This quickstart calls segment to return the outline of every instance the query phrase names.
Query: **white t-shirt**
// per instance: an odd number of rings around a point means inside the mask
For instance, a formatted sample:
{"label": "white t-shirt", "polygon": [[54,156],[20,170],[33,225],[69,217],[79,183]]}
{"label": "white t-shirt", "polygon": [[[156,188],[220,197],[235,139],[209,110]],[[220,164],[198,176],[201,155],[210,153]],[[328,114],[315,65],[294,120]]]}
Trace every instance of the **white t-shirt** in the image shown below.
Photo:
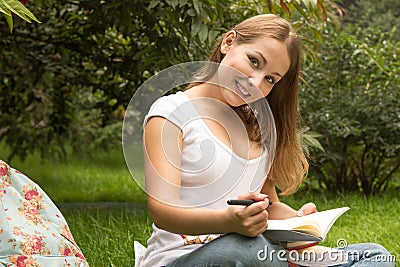
{"label": "white t-shirt", "polygon": [[[191,101],[182,91],[172,95],[161,97],[152,105],[144,120],[144,126],[152,116],[160,116],[165,118],[181,129],[182,133],[181,189],[181,200],[189,205],[200,206],[207,208],[223,209],[227,207],[226,201],[246,192],[259,192],[266,179],[266,164],[267,152],[266,148],[260,158],[247,160],[237,155],[225,144],[213,134],[196,110]],[[153,232],[147,243],[147,248],[144,260],[141,266],[145,267],[164,266],[181,256],[192,251],[202,245],[219,236],[219,234],[196,236],[188,236],[171,233],[158,228],[153,224]]]}

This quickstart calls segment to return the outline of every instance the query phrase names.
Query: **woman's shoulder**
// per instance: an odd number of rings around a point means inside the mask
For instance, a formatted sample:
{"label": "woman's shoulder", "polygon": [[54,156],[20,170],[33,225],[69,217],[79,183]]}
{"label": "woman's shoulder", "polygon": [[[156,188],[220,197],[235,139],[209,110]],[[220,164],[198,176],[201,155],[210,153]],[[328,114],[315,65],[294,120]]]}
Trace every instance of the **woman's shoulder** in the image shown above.
{"label": "woman's shoulder", "polygon": [[189,99],[184,92],[180,91],[174,93],[173,94],[165,95],[157,99],[152,105],[150,109],[151,110],[157,108],[174,108],[188,101],[189,101]]}
{"label": "woman's shoulder", "polygon": [[161,97],[154,102],[151,107],[144,120],[144,125],[152,117],[156,116],[163,117],[173,122],[179,126],[183,126],[187,120],[187,116],[193,113],[193,109],[191,105],[190,100],[183,91],[178,91],[178,92]]}

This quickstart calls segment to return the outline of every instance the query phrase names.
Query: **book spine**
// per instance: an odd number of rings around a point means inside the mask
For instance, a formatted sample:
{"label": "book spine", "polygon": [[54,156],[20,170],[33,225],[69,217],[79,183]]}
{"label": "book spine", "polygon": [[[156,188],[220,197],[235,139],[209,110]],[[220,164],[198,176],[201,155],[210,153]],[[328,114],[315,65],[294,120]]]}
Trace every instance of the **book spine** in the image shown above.
{"label": "book spine", "polygon": [[291,247],[287,248],[289,251],[294,250],[299,250],[312,247],[313,246],[317,245],[320,243],[318,242],[313,242],[311,243],[302,245],[294,247]]}

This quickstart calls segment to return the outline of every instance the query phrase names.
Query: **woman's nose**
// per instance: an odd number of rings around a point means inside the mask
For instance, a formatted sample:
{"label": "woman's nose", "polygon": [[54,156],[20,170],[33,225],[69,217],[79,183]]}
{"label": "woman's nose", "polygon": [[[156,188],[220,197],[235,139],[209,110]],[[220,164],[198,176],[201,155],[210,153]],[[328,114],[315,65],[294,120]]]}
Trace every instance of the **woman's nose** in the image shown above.
{"label": "woman's nose", "polygon": [[251,89],[259,89],[256,91],[261,92],[259,93],[263,95],[261,96],[266,96],[270,91],[272,88],[273,87],[269,88],[269,86],[265,85],[264,82],[264,77],[251,77],[247,80],[249,80],[249,82]]}
{"label": "woman's nose", "polygon": [[261,87],[261,83],[260,83],[259,79],[251,77],[250,76],[249,81],[250,87],[260,89]]}
{"label": "woman's nose", "polygon": [[249,80],[250,88],[251,86],[253,90],[254,89],[257,88],[259,92],[260,91],[261,92],[263,88],[262,89],[263,83],[263,78],[255,77],[250,77]]}

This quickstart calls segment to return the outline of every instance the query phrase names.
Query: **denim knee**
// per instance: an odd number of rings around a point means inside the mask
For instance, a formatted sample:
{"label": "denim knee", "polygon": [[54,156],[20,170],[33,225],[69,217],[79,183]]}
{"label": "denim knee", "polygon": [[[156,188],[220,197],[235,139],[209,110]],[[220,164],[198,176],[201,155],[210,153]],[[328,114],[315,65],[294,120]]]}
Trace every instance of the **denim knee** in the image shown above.
{"label": "denim knee", "polygon": [[261,235],[253,238],[236,234],[227,234],[227,235],[220,237],[201,247],[187,254],[182,256],[167,266],[188,266],[205,267],[210,266],[217,267],[251,267],[274,266],[278,267],[282,266],[287,267],[288,265],[286,258],[282,259],[278,258],[277,254],[282,248],[278,246],[271,244],[270,241]]}
{"label": "denim knee", "polygon": [[390,267],[395,266],[395,260],[394,255],[391,255],[382,245],[374,243],[362,243],[358,244],[354,244],[350,245],[345,248],[343,248],[347,253],[349,257],[349,262],[346,266],[354,266],[352,265],[361,266],[369,266]]}

